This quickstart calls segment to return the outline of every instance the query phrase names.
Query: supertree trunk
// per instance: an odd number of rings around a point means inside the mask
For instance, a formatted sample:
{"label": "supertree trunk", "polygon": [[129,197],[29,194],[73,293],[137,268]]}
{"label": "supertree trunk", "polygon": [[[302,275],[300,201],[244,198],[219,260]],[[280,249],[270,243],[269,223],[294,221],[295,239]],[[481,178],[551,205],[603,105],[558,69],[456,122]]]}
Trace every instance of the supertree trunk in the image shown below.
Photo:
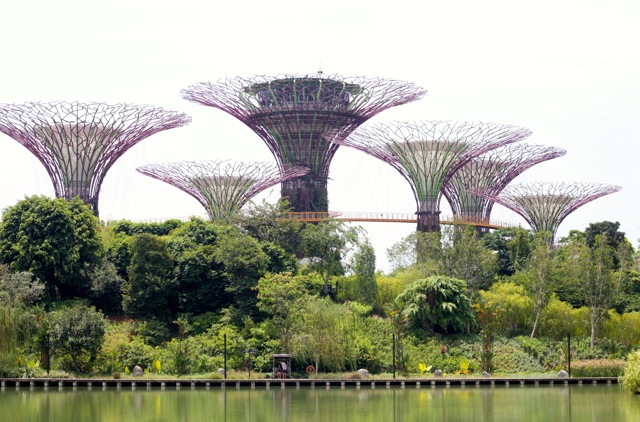
{"label": "supertree trunk", "polygon": [[417,231],[424,232],[440,232],[440,221],[439,217],[441,212],[439,209],[439,201],[433,200],[423,200],[419,202],[419,206],[416,212],[417,218]]}

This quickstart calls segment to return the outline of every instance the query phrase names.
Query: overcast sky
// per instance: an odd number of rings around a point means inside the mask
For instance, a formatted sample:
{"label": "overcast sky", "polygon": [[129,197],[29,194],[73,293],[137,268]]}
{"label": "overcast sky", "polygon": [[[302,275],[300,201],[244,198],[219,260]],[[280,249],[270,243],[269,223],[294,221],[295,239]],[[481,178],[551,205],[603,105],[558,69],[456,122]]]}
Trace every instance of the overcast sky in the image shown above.
{"label": "overcast sky", "polygon": [[[587,181],[622,185],[622,191],[593,201],[571,214],[560,226],[558,237],[597,221],[616,220],[635,246],[640,238],[640,221],[636,209],[640,203],[640,180],[637,176],[640,162],[640,1],[503,0],[398,1],[327,0],[320,2],[284,0],[219,2],[208,0],[113,0],[106,2],[82,0],[22,0],[3,3],[0,30],[0,103],[53,100],[119,102],[154,105],[187,113],[194,119],[190,125],[153,135],[129,150],[108,172],[102,187],[99,206],[102,219],[156,219],[205,214],[198,202],[180,190],[136,172],[134,168],[147,163],[197,159],[274,160],[265,144],[251,130],[225,112],[181,100],[179,90],[197,82],[242,76],[316,73],[320,67],[326,74],[407,80],[428,89],[429,95],[422,100],[382,112],[371,121],[447,119],[507,123],[527,127],[534,132],[527,142],[566,148],[567,156],[537,165],[513,181]],[[416,207],[409,185],[391,167],[360,152],[342,147],[338,150],[330,170],[329,197],[331,211],[414,212]],[[40,161],[10,137],[0,133],[0,208],[6,208],[27,195],[42,194],[53,196],[53,187]],[[386,249],[416,228],[413,224],[370,223],[364,225],[377,251],[378,267],[387,271]],[[527,226],[514,212],[496,206],[493,217]],[[275,200],[280,194],[274,189],[260,196]],[[443,214],[450,212],[443,198]]]}

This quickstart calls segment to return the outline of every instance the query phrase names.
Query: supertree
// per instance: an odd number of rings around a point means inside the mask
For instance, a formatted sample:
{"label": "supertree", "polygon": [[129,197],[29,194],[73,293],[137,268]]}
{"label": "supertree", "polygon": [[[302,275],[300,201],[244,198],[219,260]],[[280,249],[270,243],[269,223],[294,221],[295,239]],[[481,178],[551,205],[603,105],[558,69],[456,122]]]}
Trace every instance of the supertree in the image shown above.
{"label": "supertree", "polygon": [[48,103],[29,102],[22,104],[0,104],[0,131],[13,138],[35,155],[43,164],[53,183],[56,196],[69,200],[78,195],[98,216],[98,200],[100,188],[106,173],[116,160],[130,148],[147,137],[161,131],[186,125],[191,121],[190,117],[183,113],[165,110],[157,107],[125,104],[81,103],[77,102],[54,102]]}
{"label": "supertree", "polygon": [[510,209],[524,218],[535,232],[544,231],[549,231],[554,238],[560,223],[571,213],[583,205],[603,196],[620,191],[621,186],[584,182],[540,182],[507,186],[500,194],[496,195],[481,189],[471,189],[472,193],[486,198]]}
{"label": "supertree", "polygon": [[286,166],[281,169],[275,163],[261,162],[246,163],[242,162],[232,162],[228,160],[210,160],[206,161],[189,161],[147,165],[136,168],[140,173],[168,183],[184,191],[200,202],[206,210],[211,221],[228,217],[238,212],[243,205],[256,195],[268,188],[291,178],[303,176],[309,172],[308,168],[297,166]]}
{"label": "supertree", "polygon": [[282,196],[288,198],[293,210],[297,212],[315,211],[328,212],[327,183],[330,163],[339,145],[331,141],[343,138],[364,122],[381,111],[422,98],[427,91],[408,82],[357,77],[349,78],[319,73],[315,75],[282,75],[274,77],[261,76],[220,80],[216,83],[204,82],[189,87],[180,93],[187,100],[223,110],[243,122],[262,138],[281,167],[288,165],[299,165],[309,168],[310,172],[303,177],[289,179],[282,184]]}
{"label": "supertree", "polygon": [[[467,162],[455,172],[443,186],[442,192],[451,206],[454,216],[464,221],[475,222],[481,222],[490,220],[491,211],[494,203],[484,197],[471,194],[469,189],[482,189],[486,194],[497,195],[515,178],[529,168],[539,163],[566,155],[566,151],[557,147],[520,143],[513,143],[487,152]],[[478,233],[483,233],[488,229],[478,226]]]}
{"label": "supertree", "polygon": [[471,159],[492,149],[524,139],[532,133],[527,129],[510,125],[476,122],[432,121],[421,122],[397,122],[364,126],[355,131],[348,137],[339,141],[340,144],[358,149],[388,163],[397,170],[410,183],[417,205],[417,231],[439,231],[439,222],[441,191],[442,187],[457,170]]}

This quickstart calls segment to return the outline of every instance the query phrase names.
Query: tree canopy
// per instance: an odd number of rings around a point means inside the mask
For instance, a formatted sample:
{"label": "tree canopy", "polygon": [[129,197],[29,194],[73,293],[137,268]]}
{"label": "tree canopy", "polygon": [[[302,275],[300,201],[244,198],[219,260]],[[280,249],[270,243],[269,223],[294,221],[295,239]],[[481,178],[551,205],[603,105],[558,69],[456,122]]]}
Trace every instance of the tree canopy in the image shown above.
{"label": "tree canopy", "polygon": [[4,211],[0,228],[0,262],[8,264],[12,272],[19,271],[29,271],[45,284],[50,299],[60,299],[86,296],[89,289],[89,281],[86,269],[99,262],[102,244],[98,234],[99,221],[89,208],[77,197],[70,201],[60,198],[53,199],[43,196],[30,196]]}

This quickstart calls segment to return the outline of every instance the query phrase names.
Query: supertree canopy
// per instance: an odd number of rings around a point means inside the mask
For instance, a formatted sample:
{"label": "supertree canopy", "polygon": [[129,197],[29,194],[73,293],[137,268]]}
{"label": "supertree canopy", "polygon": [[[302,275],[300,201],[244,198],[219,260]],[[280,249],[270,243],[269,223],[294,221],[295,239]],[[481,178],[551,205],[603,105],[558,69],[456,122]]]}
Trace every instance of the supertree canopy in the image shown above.
{"label": "supertree canopy", "polygon": [[397,122],[386,124],[372,124],[358,129],[345,139],[338,141],[342,145],[350,146],[389,163],[410,183],[417,204],[418,231],[439,231],[439,222],[441,191],[442,187],[457,170],[471,159],[492,149],[523,139],[532,133],[527,129],[503,124],[472,122],[438,121],[425,121],[423,122]]}
{"label": "supertree canopy", "polygon": [[301,75],[285,75],[273,77],[259,76],[252,78],[239,78],[222,80],[216,83],[204,82],[189,87],[181,92],[183,97],[190,101],[221,109],[242,121],[262,138],[281,167],[288,165],[299,165],[311,169],[307,175],[287,180],[282,185],[282,196],[287,197],[295,212],[328,211],[327,180],[331,161],[339,145],[331,141],[344,138],[365,121],[383,110],[419,99],[426,94],[425,90],[410,83],[395,80],[369,79],[359,77],[347,78],[319,73],[313,76]]}
{"label": "supertree canopy", "polygon": [[451,206],[454,215],[468,221],[488,221],[494,203],[484,197],[471,194],[470,189],[482,189],[486,194],[497,195],[516,177],[529,168],[539,163],[565,155],[566,151],[557,147],[520,143],[513,143],[487,152],[467,162],[455,172],[443,187],[443,193]]}
{"label": "supertree canopy", "polygon": [[183,113],[165,110],[155,107],[124,104],[111,105],[99,103],[59,102],[45,103],[29,102],[22,104],[8,104],[0,105],[0,131],[13,138],[29,150],[41,161],[52,180],[56,196],[69,200],[78,195],[98,215],[98,198],[102,182],[108,170],[123,153],[143,139],[160,131],[186,125],[191,121],[190,117]]}
{"label": "supertree canopy", "polygon": [[228,217],[238,212],[243,205],[256,195],[266,189],[293,177],[299,177],[308,173],[310,169],[299,166],[286,166],[279,168],[275,163],[259,162],[247,163],[224,160],[211,160],[207,161],[189,161],[147,165],[137,168],[138,172],[170,184],[184,191],[200,202],[206,210],[211,221]]}
{"label": "supertree canopy", "polygon": [[619,191],[622,187],[611,185],[583,182],[563,183],[540,182],[507,186],[499,195],[495,195],[485,190],[477,189],[472,189],[472,193],[479,195],[504,206],[514,211],[526,220],[534,231],[550,231],[554,237],[561,222],[571,213],[583,205],[603,196]]}

